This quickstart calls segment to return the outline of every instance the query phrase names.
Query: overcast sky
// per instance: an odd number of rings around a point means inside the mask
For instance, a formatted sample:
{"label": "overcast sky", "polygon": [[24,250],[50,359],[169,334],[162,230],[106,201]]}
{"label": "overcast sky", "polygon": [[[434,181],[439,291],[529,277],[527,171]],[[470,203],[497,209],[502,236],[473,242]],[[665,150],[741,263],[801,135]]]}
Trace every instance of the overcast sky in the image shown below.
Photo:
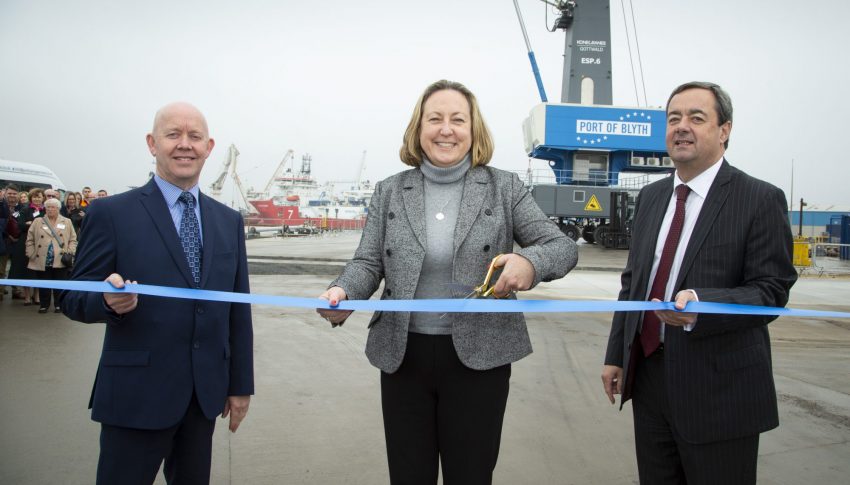
{"label": "overcast sky", "polygon": [[[403,169],[397,150],[415,100],[428,83],[443,77],[463,82],[476,94],[496,142],[494,167],[524,171],[529,162],[523,147],[521,123],[539,100],[512,0],[354,1],[350,0],[300,1],[291,0],[191,1],[0,0],[0,158],[49,165],[70,189],[87,185],[115,192],[143,183],[153,164],[144,142],[156,109],[171,100],[190,100],[206,114],[217,145],[201,178],[203,190],[215,177],[231,142],[240,149],[240,172],[247,185],[262,187],[288,148],[312,155],[314,174],[321,180],[354,180],[362,151],[367,150],[367,175],[375,181]],[[735,120],[727,157],[739,168],[781,187],[790,198],[792,157],[796,166],[793,196],[822,205],[850,205],[846,151],[849,72],[846,49],[850,46],[850,8],[846,1],[633,0],[649,105],[662,106],[673,87],[688,80],[711,80],[728,89],[734,101]],[[519,0],[550,100],[559,100],[564,34],[545,30],[545,5],[537,0]],[[620,0],[611,0],[614,71],[614,105],[636,106]]]}

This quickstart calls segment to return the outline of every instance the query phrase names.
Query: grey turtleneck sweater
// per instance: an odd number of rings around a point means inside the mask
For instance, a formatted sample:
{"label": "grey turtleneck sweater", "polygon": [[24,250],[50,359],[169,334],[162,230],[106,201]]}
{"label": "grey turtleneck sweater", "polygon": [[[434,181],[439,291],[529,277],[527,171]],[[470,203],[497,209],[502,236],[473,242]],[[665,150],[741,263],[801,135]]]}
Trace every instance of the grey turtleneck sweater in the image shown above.
{"label": "grey turtleneck sweater", "polygon": [[[456,297],[452,291],[454,239],[454,233],[463,193],[464,177],[471,165],[469,154],[454,166],[445,168],[435,166],[424,156],[420,169],[424,177],[425,226],[427,247],[414,298],[419,299],[450,298]],[[413,312],[411,318],[409,331],[424,334],[441,335],[452,334],[451,321],[437,313]],[[442,214],[443,218],[438,218],[437,214]]]}

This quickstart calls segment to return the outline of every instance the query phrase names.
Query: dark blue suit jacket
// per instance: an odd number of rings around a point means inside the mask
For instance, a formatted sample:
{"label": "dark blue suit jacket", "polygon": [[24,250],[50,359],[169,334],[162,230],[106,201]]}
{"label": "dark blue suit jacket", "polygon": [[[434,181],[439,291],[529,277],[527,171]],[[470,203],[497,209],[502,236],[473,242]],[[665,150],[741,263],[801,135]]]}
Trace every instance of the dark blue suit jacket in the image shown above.
{"label": "dark blue suit jacket", "polygon": [[[120,317],[106,307],[101,293],[67,291],[62,296],[62,310],[71,319],[87,323],[106,322],[105,340],[90,404],[93,420],[110,425],[143,429],[163,429],[178,423],[187,409],[194,390],[204,414],[211,420],[221,413],[228,395],[249,395],[254,393],[252,344],[253,337],[250,305],[177,299],[139,295],[137,309]],[[72,280],[102,281],[112,273],[143,284],[191,288],[194,284],[175,227],[163,196],[153,179],[143,187],[99,200],[88,207],[73,273]],[[203,234],[201,289],[248,293],[249,286],[242,217],[238,213],[200,193],[199,202]]]}

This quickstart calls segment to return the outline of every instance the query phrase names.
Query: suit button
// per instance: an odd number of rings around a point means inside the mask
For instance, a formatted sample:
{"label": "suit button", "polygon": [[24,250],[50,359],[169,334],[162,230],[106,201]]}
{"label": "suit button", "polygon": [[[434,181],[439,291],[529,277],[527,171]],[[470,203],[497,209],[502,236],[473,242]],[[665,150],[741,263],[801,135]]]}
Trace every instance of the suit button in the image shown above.
{"label": "suit button", "polygon": [[391,296],[392,294],[392,293],[391,289],[387,289],[386,292],[387,296]]}
{"label": "suit button", "polygon": [[490,245],[486,245],[483,247],[483,251],[485,252],[488,252],[490,249]]}
{"label": "suit button", "polygon": [[488,216],[492,215],[492,210],[488,208],[489,209],[485,209],[484,214]]}
{"label": "suit button", "polygon": [[196,309],[196,311],[198,314],[202,314],[204,313],[204,309],[200,306],[199,305]]}
{"label": "suit button", "polygon": [[393,212],[389,212],[388,215],[388,219],[393,220],[395,216]]}
{"label": "suit button", "polygon": [[386,251],[386,255],[389,257],[393,256],[392,255],[392,251],[391,249],[387,249]]}
{"label": "suit button", "polygon": [[199,349],[200,347],[200,343],[197,341],[193,343],[193,348],[195,349]]}

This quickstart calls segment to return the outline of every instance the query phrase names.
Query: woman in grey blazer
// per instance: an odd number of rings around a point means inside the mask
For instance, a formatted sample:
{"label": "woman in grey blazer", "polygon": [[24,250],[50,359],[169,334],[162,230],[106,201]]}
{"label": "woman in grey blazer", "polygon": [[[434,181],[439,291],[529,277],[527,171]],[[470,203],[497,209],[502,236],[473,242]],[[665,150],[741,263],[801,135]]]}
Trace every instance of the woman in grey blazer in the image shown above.
{"label": "woman in grey blazer", "polygon": [[[368,299],[384,283],[381,299],[420,299],[464,297],[455,288],[479,285],[495,255],[502,273],[495,284],[495,296],[515,298],[513,291],[528,290],[540,282],[561,278],[577,264],[577,247],[543,214],[517,175],[486,166],[493,154],[493,143],[473,94],[460,83],[441,80],[430,85],[418,99],[404,137],[400,160],[413,168],[377,183],[360,243],[352,260],[322,296],[333,305],[344,299]],[[445,484],[490,484],[498,455],[501,429],[509,388],[510,365],[533,351],[522,313],[448,313],[376,312],[370,322],[366,353],[371,363],[381,370],[382,405],[391,483],[436,484],[441,461]],[[332,325],[341,325],[349,315],[348,311],[318,310]]]}

